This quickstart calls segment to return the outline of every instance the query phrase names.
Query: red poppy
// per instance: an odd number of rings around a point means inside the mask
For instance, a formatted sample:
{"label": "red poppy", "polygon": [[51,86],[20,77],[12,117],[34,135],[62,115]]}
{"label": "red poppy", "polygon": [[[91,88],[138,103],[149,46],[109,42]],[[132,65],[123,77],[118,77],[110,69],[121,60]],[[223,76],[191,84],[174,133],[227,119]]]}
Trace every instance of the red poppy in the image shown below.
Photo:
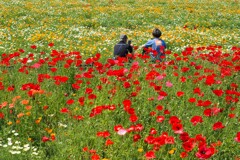
{"label": "red poppy", "polygon": [[237,142],[240,143],[240,133],[239,131],[236,135],[237,136],[233,139]]}
{"label": "red poppy", "polygon": [[217,130],[222,129],[226,126],[223,126],[222,122],[216,122],[215,124],[214,122],[213,128],[212,126],[213,130]]}
{"label": "red poppy", "polygon": [[151,111],[150,114],[150,116],[155,116],[156,114],[156,112],[155,111]]}
{"label": "red poppy", "polygon": [[160,111],[163,110],[164,107],[160,105],[159,105],[155,107],[157,108],[156,109]]}
{"label": "red poppy", "polygon": [[[0,119],[4,119],[4,113],[0,112]],[[1,108],[1,107],[0,106],[0,108]]]}
{"label": "red poppy", "polygon": [[170,112],[167,108],[165,111],[164,109],[164,114],[170,114]]}
{"label": "red poppy", "polygon": [[184,95],[184,92],[180,91],[178,91],[177,94],[178,97],[180,97]]}
{"label": "red poppy", "polygon": [[157,130],[155,128],[151,128],[150,131],[149,135],[150,134],[157,134]]}
{"label": "red poppy", "polygon": [[109,146],[114,144],[114,143],[111,139],[107,139],[105,143],[106,146]]}
{"label": "red poppy", "polygon": [[35,45],[31,45],[30,48],[35,49],[38,47]]}
{"label": "red poppy", "polygon": [[228,116],[230,117],[228,118],[235,118],[236,115],[232,113],[231,112]]}
{"label": "red poppy", "polygon": [[150,135],[146,137],[144,141],[145,142],[149,144],[154,144],[155,138],[151,135]]}
{"label": "red poppy", "polygon": [[101,132],[97,132],[97,136],[99,137],[103,137],[106,138],[110,136],[110,132],[108,131],[103,131]]}
{"label": "red poppy", "polygon": [[194,126],[199,123],[202,123],[203,121],[201,116],[195,116],[191,118],[191,122]]}
{"label": "red poppy", "polygon": [[91,160],[100,160],[100,156],[96,154],[94,154],[91,156]]}
{"label": "red poppy", "polygon": [[51,72],[56,72],[57,70],[57,68],[50,68]]}
{"label": "red poppy", "polygon": [[221,90],[213,90],[213,93],[218,96],[222,96],[224,92]]}
{"label": "red poppy", "polygon": [[174,133],[178,134],[182,134],[183,132],[183,125],[179,123],[174,123],[172,126],[172,131],[173,129]]}
{"label": "red poppy", "polygon": [[215,82],[215,76],[213,75],[208,75],[206,78],[205,84],[210,86],[214,84]]}
{"label": "red poppy", "polygon": [[127,106],[130,107],[132,103],[131,104],[131,100],[127,99],[123,101],[124,108],[125,107]]}
{"label": "red poppy", "polygon": [[44,136],[42,138],[42,142],[46,142],[50,140],[48,137]]}
{"label": "red poppy", "polygon": [[157,116],[156,119],[157,122],[162,123],[164,121],[165,117],[163,116]]}
{"label": "red poppy", "polygon": [[155,153],[154,151],[149,151],[145,153],[145,156],[147,160],[156,158]]}
{"label": "red poppy", "polygon": [[71,105],[75,102],[74,101],[73,99],[69,99],[69,101],[68,99],[66,103],[69,105]]}
{"label": "red poppy", "polygon": [[175,142],[175,141],[174,137],[170,136],[168,136],[167,138],[166,136],[165,143],[166,144],[174,144]]}
{"label": "red poppy", "polygon": [[53,47],[54,45],[54,43],[52,42],[48,44],[49,47]]}
{"label": "red poppy", "polygon": [[206,137],[205,137],[201,134],[197,134],[195,137],[195,141],[199,143],[199,145],[203,145],[206,144]]}
{"label": "red poppy", "polygon": [[85,98],[84,97],[80,97],[78,100],[80,104],[80,105],[84,105],[84,100]]}
{"label": "red poppy", "polygon": [[79,120],[83,120],[84,118],[84,117],[80,115],[77,115],[73,116],[74,119]]}
{"label": "red poppy", "polygon": [[182,152],[180,155],[181,158],[186,158],[188,156],[187,152]]}
{"label": "red poppy", "polygon": [[185,151],[188,152],[192,151],[195,146],[194,139],[190,139],[187,141],[182,143],[182,146]]}
{"label": "red poppy", "polygon": [[187,67],[182,67],[181,71],[184,73],[185,72],[187,72],[191,69]]}
{"label": "red poppy", "polygon": [[184,142],[188,141],[190,138],[188,133],[186,132],[182,132],[184,133],[180,134],[180,140]]}
{"label": "red poppy", "polygon": [[181,120],[176,116],[171,116],[169,120],[169,124],[173,125],[175,123],[181,123]]}
{"label": "red poppy", "polygon": [[181,82],[184,82],[182,83],[186,82],[187,78],[183,76],[183,77],[180,78]]}
{"label": "red poppy", "polygon": [[120,125],[115,125],[114,127],[114,131],[118,132],[119,130],[123,128],[123,126],[119,124]]}
{"label": "red poppy", "polygon": [[68,113],[69,112],[68,108],[62,108],[61,111],[63,113]]}
{"label": "red poppy", "polygon": [[93,91],[93,89],[91,88],[86,88],[85,93],[86,94],[91,94]]}
{"label": "red poppy", "polygon": [[74,83],[73,85],[72,83],[72,88],[75,90],[79,90],[80,88],[80,86],[79,85]]}
{"label": "red poppy", "polygon": [[196,99],[194,98],[190,98],[187,100],[191,103],[195,103],[196,101]]}
{"label": "red poppy", "polygon": [[7,91],[11,92],[14,91],[15,88],[13,84],[11,87],[10,85],[7,89]]}
{"label": "red poppy", "polygon": [[88,97],[88,99],[92,100],[97,98],[98,97],[94,94],[90,94]]}
{"label": "red poppy", "polygon": [[131,86],[132,85],[128,82],[124,82],[123,86],[125,87],[123,88],[130,88]]}
{"label": "red poppy", "polygon": [[138,117],[134,114],[130,115],[129,121],[130,120],[132,122],[136,122],[138,119]]}
{"label": "red poppy", "polygon": [[201,146],[198,148],[198,152],[196,153],[196,157],[200,159],[208,159],[209,158],[214,154],[215,150],[215,149],[211,147],[212,148],[209,148],[204,145],[202,146]]}
{"label": "red poppy", "polygon": [[209,108],[204,110],[204,115],[208,117],[213,116],[212,110]]}
{"label": "red poppy", "polygon": [[144,128],[142,124],[136,124],[134,127],[134,131],[142,131]]}
{"label": "red poppy", "polygon": [[141,136],[139,134],[135,134],[133,137],[133,141],[136,142],[140,139],[141,139]]}

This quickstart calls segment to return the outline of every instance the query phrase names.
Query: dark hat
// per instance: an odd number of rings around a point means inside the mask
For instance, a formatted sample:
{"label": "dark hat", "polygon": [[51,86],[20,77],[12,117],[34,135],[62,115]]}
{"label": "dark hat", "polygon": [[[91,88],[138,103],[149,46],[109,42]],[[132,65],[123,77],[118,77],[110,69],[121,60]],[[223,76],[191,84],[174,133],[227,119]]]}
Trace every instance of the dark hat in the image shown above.
{"label": "dark hat", "polygon": [[120,34],[120,39],[128,39],[127,35],[122,34],[121,36]]}

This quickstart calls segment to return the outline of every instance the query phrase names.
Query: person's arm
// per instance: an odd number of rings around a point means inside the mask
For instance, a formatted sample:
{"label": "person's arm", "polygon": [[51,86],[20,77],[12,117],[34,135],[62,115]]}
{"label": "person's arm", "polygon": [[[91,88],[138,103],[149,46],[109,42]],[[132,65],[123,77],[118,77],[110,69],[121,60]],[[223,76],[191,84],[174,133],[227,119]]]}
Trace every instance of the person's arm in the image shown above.
{"label": "person's arm", "polygon": [[148,42],[141,46],[141,48],[145,48],[152,47],[153,42],[154,41],[150,40]]}
{"label": "person's arm", "polygon": [[129,52],[129,53],[133,53],[133,47],[130,45],[129,44],[127,48]]}

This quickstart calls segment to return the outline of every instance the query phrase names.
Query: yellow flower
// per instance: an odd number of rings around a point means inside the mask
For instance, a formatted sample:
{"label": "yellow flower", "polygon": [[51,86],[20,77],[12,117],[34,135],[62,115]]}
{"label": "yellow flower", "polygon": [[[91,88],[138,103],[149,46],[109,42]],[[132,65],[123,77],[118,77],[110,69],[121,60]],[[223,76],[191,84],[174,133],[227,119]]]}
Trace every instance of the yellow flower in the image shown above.
{"label": "yellow flower", "polygon": [[143,152],[143,148],[139,148],[138,151],[139,152]]}
{"label": "yellow flower", "polygon": [[26,112],[26,115],[29,116],[31,115],[31,112]]}
{"label": "yellow flower", "polygon": [[10,121],[6,124],[11,125],[12,125],[12,122]]}
{"label": "yellow flower", "polygon": [[101,160],[108,160],[110,159],[104,158]]}
{"label": "yellow flower", "polygon": [[176,149],[177,148],[175,148],[171,149],[168,153],[170,154],[174,154]]}

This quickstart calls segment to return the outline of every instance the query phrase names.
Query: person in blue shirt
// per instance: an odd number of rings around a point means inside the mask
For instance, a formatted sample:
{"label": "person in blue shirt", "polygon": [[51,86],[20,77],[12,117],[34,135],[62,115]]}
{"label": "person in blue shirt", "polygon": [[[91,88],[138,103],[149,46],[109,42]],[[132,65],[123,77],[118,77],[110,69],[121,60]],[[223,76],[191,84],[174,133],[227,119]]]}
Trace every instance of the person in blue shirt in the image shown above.
{"label": "person in blue shirt", "polygon": [[147,43],[142,46],[143,50],[143,54],[145,54],[148,49],[149,52],[148,48],[151,48],[149,53],[153,61],[160,60],[158,61],[162,61],[165,57],[165,50],[167,46],[166,45],[165,41],[161,39],[160,38],[162,34],[162,32],[157,28],[155,28],[152,33],[153,37],[152,39],[147,42]]}

